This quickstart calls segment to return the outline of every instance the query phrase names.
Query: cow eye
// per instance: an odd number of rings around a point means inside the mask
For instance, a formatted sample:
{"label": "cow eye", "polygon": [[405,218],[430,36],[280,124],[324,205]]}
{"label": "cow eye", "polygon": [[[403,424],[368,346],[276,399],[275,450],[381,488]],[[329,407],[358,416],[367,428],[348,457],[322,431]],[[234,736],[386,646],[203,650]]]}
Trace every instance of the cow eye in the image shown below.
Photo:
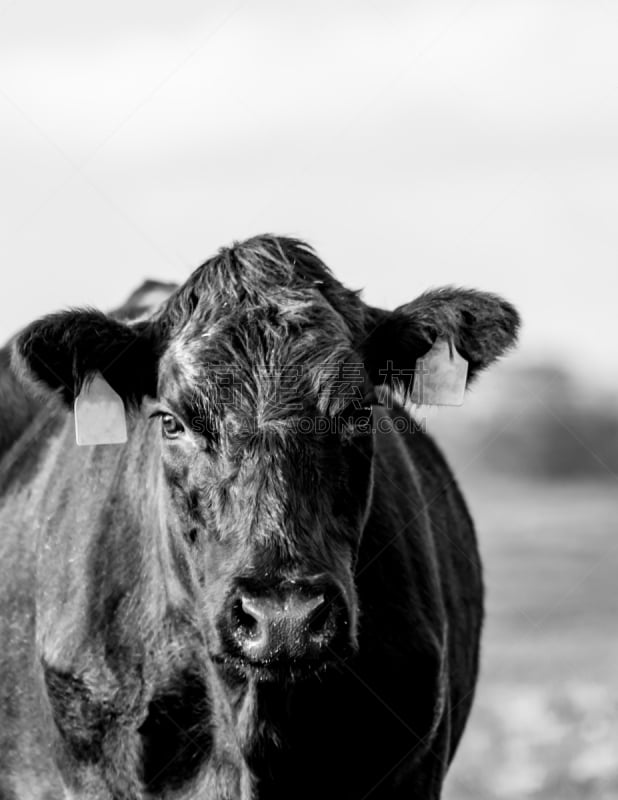
{"label": "cow eye", "polygon": [[184,430],[183,426],[172,414],[161,414],[161,426],[163,435],[168,439],[173,439],[178,437]]}
{"label": "cow eye", "polygon": [[371,406],[359,406],[352,404],[342,412],[341,416],[345,424],[346,430],[348,434],[353,436],[366,435],[372,433],[372,410]]}

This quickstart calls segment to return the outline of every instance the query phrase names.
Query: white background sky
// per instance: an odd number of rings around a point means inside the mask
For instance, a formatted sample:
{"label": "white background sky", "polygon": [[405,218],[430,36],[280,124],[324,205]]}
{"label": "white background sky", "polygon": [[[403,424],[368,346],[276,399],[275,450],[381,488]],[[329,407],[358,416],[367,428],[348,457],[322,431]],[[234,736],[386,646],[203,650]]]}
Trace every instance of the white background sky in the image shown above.
{"label": "white background sky", "polygon": [[525,322],[519,358],[532,360],[545,352],[566,359],[597,382],[618,381],[618,5],[612,0],[411,0],[190,2],[0,0],[0,337],[5,338],[33,317],[68,305],[91,304],[108,309],[122,300],[144,276],[179,281],[222,244],[265,230],[305,237],[346,284],[364,288],[366,300],[392,308],[429,287],[450,283],[499,291],[520,306]]}

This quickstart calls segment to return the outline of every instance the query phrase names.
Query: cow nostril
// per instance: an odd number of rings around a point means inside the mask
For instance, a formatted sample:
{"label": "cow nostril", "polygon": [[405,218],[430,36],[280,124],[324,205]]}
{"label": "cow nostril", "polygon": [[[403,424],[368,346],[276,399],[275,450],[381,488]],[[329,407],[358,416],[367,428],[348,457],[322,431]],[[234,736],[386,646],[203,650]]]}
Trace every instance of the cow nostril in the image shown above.
{"label": "cow nostril", "polygon": [[309,635],[313,637],[323,636],[329,628],[332,622],[333,611],[331,602],[322,598],[320,605],[313,610],[308,619],[306,624]]}
{"label": "cow nostril", "polygon": [[244,636],[251,638],[256,636],[259,631],[259,621],[245,606],[242,599],[240,598],[233,604],[232,611],[232,617],[235,629]]}

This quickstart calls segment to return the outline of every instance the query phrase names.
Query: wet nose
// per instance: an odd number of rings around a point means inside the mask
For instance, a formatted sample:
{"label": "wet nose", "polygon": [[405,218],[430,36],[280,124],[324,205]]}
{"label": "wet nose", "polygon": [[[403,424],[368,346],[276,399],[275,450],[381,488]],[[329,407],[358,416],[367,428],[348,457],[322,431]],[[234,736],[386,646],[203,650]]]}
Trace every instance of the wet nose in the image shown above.
{"label": "wet nose", "polygon": [[321,658],[334,638],[337,628],[337,610],[327,598],[326,592],[294,588],[282,593],[257,594],[239,593],[233,606],[232,621],[234,637],[244,657],[254,663],[267,663],[283,659],[300,660]]}

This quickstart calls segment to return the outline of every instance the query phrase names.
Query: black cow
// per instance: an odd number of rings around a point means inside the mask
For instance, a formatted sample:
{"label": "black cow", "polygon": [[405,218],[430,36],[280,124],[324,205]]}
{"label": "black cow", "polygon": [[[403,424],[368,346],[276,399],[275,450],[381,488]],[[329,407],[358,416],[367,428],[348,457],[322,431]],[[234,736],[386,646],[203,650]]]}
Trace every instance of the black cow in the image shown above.
{"label": "black cow", "polygon": [[[468,360],[470,379],[514,342],[519,320],[513,307],[494,295],[455,289],[434,290],[392,312],[370,307],[341,285],[306,243],[263,235],[224,250],[204,264],[150,317],[128,323],[92,310],[63,312],[37,321],[20,334],[13,348],[14,367],[26,382],[59,400],[45,406],[0,464],[0,666],[0,798],[128,800],[163,798],[218,800],[437,798],[469,713],[476,681],[482,613],[482,579],[473,526],[456,484],[438,449],[407,414],[415,364],[440,336]],[[68,406],[96,371],[123,397],[130,418],[127,445],[77,448]]]}

